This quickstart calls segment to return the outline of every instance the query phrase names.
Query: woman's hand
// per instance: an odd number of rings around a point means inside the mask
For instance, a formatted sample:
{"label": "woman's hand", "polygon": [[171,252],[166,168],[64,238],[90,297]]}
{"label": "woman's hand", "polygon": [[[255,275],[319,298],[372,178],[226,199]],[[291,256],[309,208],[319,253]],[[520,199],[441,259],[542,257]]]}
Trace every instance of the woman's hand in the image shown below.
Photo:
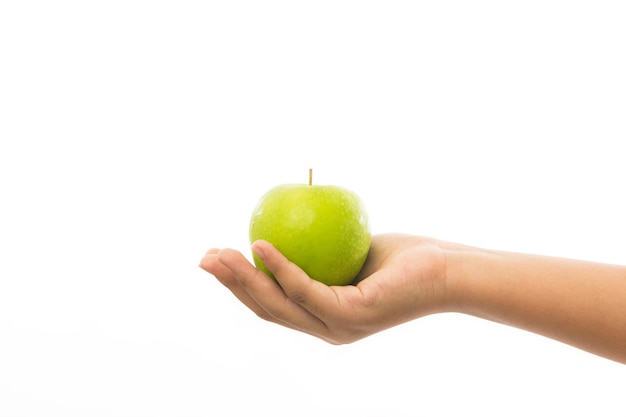
{"label": "woman's hand", "polygon": [[395,234],[373,236],[367,261],[352,286],[329,286],[311,279],[298,267],[287,259],[268,242],[258,241],[252,245],[252,249],[275,276],[275,281],[257,269],[238,251],[231,249],[212,249],[203,258],[200,265],[203,269],[212,274],[243,303],[261,318],[316,336],[333,344],[349,343],[396,325],[432,313],[445,311],[449,300],[446,279],[446,258],[438,240]]}
{"label": "woman's hand", "polygon": [[200,266],[214,275],[244,303],[260,317],[316,336],[334,344],[349,343],[390,327],[432,313],[451,311],[467,314],[537,333],[626,364],[626,267],[570,259],[488,250],[407,235],[390,234],[374,236],[366,263],[352,286],[329,286],[311,279],[267,242],[257,241],[251,247],[276,277],[275,281],[251,265],[240,252],[230,249],[208,251]]}

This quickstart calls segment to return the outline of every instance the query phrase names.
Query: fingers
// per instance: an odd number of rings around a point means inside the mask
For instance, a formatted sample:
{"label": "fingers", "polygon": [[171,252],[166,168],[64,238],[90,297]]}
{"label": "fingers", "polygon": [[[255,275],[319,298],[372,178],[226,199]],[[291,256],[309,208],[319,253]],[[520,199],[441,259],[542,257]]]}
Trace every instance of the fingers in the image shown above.
{"label": "fingers", "polygon": [[229,269],[224,266],[218,259],[219,249],[210,249],[205,255],[202,259],[199,266],[203,269],[209,273],[213,275],[224,285],[229,288],[233,285],[236,284],[236,280]]}
{"label": "fingers", "polygon": [[[311,334],[322,335],[326,329],[324,323],[292,299],[288,295],[276,282],[250,264],[239,252],[232,250],[222,250],[219,256],[220,262],[230,269],[241,287],[263,311],[261,314],[257,313],[261,317]],[[295,275],[292,279],[309,280],[306,274],[279,254],[282,259],[274,260],[280,264],[276,271],[280,274],[290,273]],[[259,257],[264,258],[266,254],[262,253]],[[270,262],[272,268],[277,265]],[[276,270],[270,269],[274,274]]]}
{"label": "fingers", "polygon": [[274,275],[287,297],[295,303],[302,307],[314,316],[322,320],[327,316],[329,312],[337,309],[337,298],[334,291],[324,284],[312,279],[296,265],[288,260],[272,245],[268,242],[264,241],[257,241],[252,245],[252,249]]}
{"label": "fingers", "polygon": [[279,251],[266,241],[258,241],[253,244],[252,249],[274,275],[276,281],[252,265],[240,252],[230,249],[210,250],[202,260],[200,266],[208,272],[213,274],[223,284],[244,304],[258,316],[266,320],[313,335],[332,343],[341,343],[337,336],[335,327],[342,327],[353,318],[355,312],[353,307],[359,305],[358,299],[363,296],[357,287],[349,286],[344,288],[332,287],[312,279],[300,268],[285,258]]}
{"label": "fingers", "polygon": [[220,254],[219,256],[220,250],[215,249],[208,252],[202,260],[201,259],[200,267],[213,275],[226,287],[245,305],[259,316],[261,317],[266,313],[240,285],[236,277],[231,270],[219,260]]}
{"label": "fingers", "polygon": [[240,252],[230,249],[212,249],[205,255],[200,264],[201,268],[212,274],[235,295],[238,299],[258,316],[263,319],[277,323],[287,327],[315,335],[323,338],[322,332],[326,329],[324,324],[292,300],[290,300],[276,282],[253,266]]}

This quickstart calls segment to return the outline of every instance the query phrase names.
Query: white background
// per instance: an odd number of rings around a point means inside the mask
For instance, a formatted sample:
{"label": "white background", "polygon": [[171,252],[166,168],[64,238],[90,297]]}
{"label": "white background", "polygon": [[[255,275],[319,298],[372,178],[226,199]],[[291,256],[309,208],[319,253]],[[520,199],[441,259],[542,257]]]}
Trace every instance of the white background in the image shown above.
{"label": "white background", "polygon": [[99,1],[3,1],[0,10],[0,416],[314,416],[581,415],[624,416],[625,367],[540,336],[454,313],[424,318],[339,348],[259,320],[214,279],[196,266],[209,247],[230,246],[248,253],[248,218],[258,198],[273,185],[305,181],[312,166],[316,183],[341,185],[358,192],[368,207],[374,232],[402,232],[427,235],[477,246],[626,264],[626,168],[623,146],[626,140],[626,11],[622,1],[315,1]]}

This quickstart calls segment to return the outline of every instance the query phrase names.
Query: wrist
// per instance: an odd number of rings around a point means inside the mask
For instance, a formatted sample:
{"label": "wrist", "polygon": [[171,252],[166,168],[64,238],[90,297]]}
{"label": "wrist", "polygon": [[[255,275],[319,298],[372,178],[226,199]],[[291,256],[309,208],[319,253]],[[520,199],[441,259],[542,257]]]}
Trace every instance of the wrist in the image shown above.
{"label": "wrist", "polygon": [[488,251],[465,245],[447,242],[441,242],[440,246],[445,256],[446,309],[448,312],[469,313],[472,308],[472,293],[476,291],[479,284],[475,280],[484,274],[479,271],[484,268],[484,264],[490,255]]}

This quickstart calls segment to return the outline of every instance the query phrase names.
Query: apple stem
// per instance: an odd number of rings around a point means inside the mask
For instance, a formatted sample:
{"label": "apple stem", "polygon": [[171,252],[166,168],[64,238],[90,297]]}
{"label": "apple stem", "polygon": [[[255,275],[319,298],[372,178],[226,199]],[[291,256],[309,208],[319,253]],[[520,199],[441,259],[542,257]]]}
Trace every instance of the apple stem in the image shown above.
{"label": "apple stem", "polygon": [[312,184],[312,168],[310,168],[309,171],[309,186],[313,185]]}

